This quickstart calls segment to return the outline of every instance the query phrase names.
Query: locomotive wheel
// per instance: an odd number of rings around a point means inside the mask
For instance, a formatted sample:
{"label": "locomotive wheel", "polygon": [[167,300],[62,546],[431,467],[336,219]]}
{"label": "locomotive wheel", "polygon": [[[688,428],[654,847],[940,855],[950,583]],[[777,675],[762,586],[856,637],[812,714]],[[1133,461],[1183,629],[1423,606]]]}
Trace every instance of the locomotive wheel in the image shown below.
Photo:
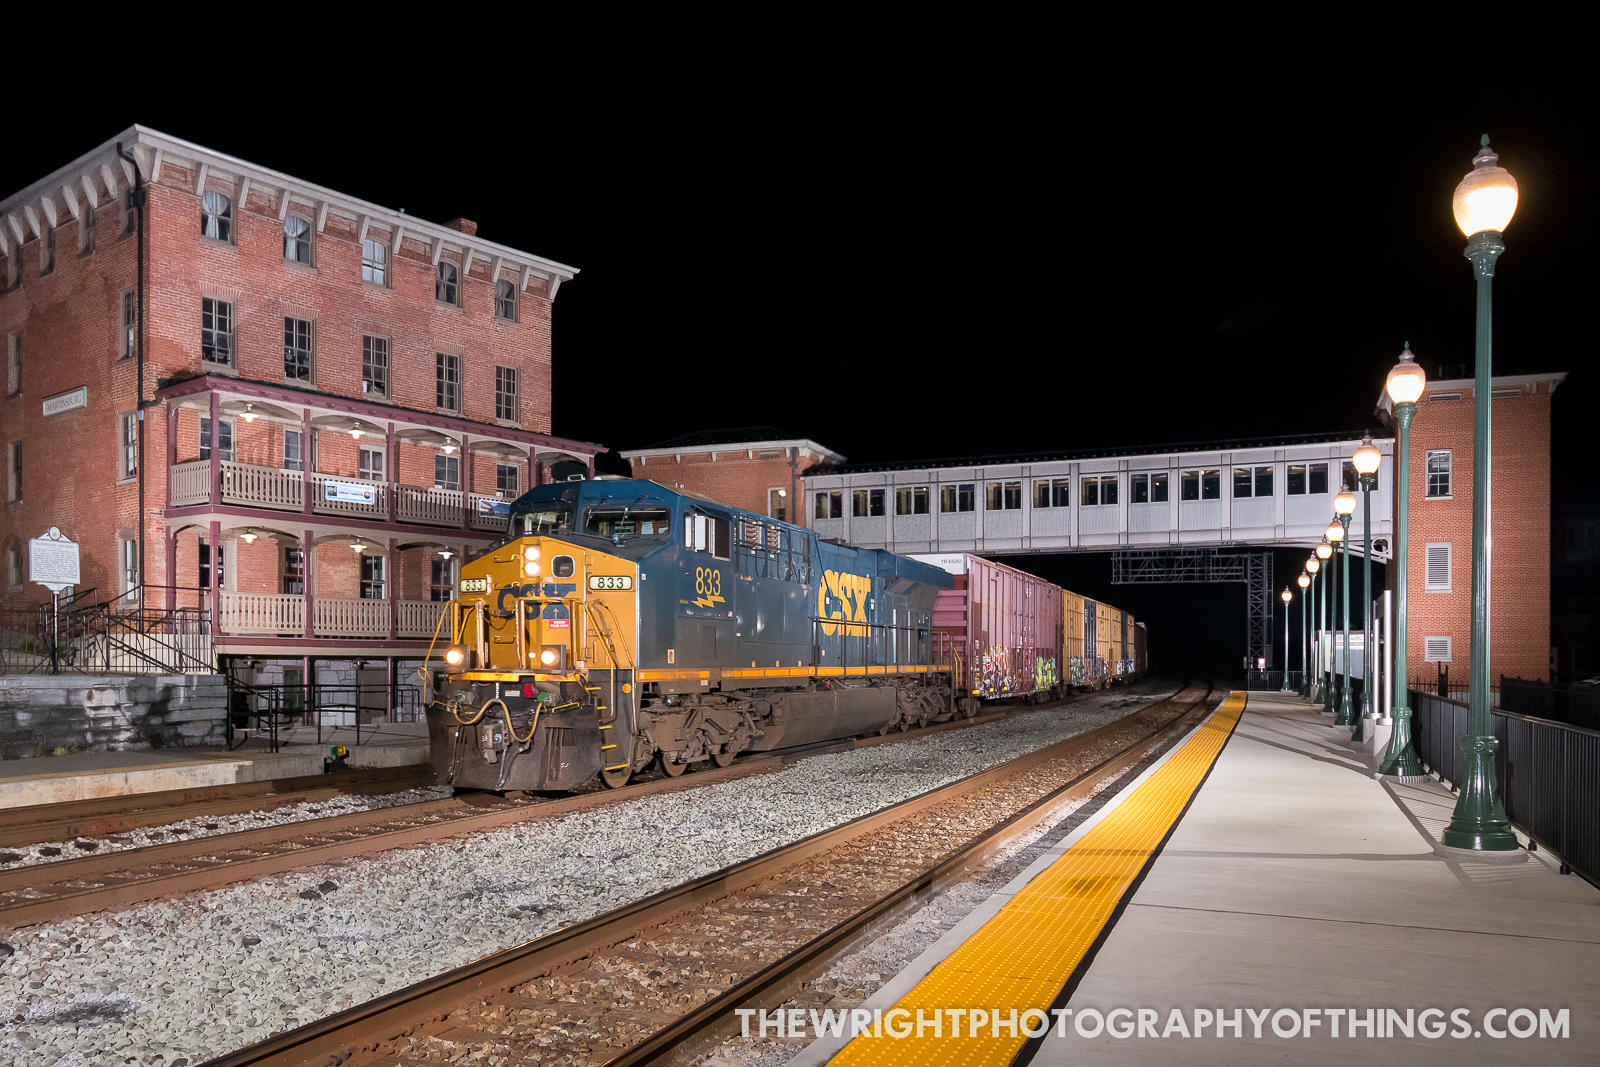
{"label": "locomotive wheel", "polygon": [[715,749],[711,755],[711,761],[717,768],[724,768],[732,764],[737,756],[737,752],[729,751],[725,752],[719,749]]}
{"label": "locomotive wheel", "polygon": [[658,765],[663,774],[670,778],[677,778],[682,776],[689,767],[689,763],[676,763],[671,760],[666,752],[662,750],[658,757]]}
{"label": "locomotive wheel", "polygon": [[601,770],[600,777],[602,784],[609,789],[618,789],[627,784],[632,775],[632,767],[625,767],[615,771]]}

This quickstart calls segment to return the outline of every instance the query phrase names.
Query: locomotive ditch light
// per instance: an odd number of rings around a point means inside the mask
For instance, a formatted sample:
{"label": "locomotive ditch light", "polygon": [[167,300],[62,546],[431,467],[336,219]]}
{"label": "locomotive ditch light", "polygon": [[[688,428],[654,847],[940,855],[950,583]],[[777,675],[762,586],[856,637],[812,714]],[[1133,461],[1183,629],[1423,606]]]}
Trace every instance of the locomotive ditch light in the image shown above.
{"label": "locomotive ditch light", "polygon": [[458,645],[449,647],[445,652],[444,657],[447,671],[452,673],[466,670],[469,654],[466,646]]}
{"label": "locomotive ditch light", "polygon": [[559,672],[564,673],[566,669],[566,647],[562,645],[544,645],[535,656],[535,669],[544,672]]}

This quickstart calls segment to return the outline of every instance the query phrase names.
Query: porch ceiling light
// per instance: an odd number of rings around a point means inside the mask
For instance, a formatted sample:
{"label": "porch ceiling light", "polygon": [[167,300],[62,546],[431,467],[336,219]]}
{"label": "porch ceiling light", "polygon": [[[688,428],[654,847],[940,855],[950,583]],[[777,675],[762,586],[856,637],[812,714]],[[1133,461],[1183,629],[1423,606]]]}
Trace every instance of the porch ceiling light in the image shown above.
{"label": "porch ceiling light", "polygon": [[358,428],[353,428],[349,430],[349,432],[353,439],[359,439],[362,435],[364,431]]}
{"label": "porch ceiling light", "polygon": [[458,446],[454,440],[447,437],[445,443],[441,446],[441,450],[448,455],[457,452]]}
{"label": "porch ceiling light", "polygon": [[1360,474],[1371,475],[1377,471],[1381,463],[1381,452],[1373,445],[1370,435],[1365,435],[1361,446],[1356,449],[1352,458],[1353,465]]}
{"label": "porch ceiling light", "polygon": [[362,553],[365,547],[362,541],[358,540],[351,545],[352,549],[358,554]]}
{"label": "porch ceiling light", "polygon": [[1296,579],[1298,586],[1303,590],[1309,587],[1312,579],[1309,574],[1304,573]]}
{"label": "porch ceiling light", "polygon": [[248,543],[253,544],[258,536],[253,528],[249,528],[241,535],[241,539]]}
{"label": "porch ceiling light", "polygon": [[244,412],[241,417],[248,423],[252,423],[259,416],[253,410],[253,404],[246,403]]}
{"label": "porch ceiling light", "polygon": [[1333,550],[1331,545],[1327,540],[1315,547],[1315,552],[1318,559],[1326,561],[1332,555]]}
{"label": "porch ceiling light", "polygon": [[1351,515],[1355,509],[1356,501],[1355,495],[1348,490],[1344,490],[1335,497],[1334,504],[1336,515]]}
{"label": "porch ceiling light", "polygon": [[437,554],[442,558],[448,560],[454,555],[453,551],[448,548],[440,548]]}
{"label": "porch ceiling light", "polygon": [[1331,523],[1325,532],[1329,542],[1338,542],[1343,540],[1345,535],[1344,530],[1341,524],[1336,521]]}

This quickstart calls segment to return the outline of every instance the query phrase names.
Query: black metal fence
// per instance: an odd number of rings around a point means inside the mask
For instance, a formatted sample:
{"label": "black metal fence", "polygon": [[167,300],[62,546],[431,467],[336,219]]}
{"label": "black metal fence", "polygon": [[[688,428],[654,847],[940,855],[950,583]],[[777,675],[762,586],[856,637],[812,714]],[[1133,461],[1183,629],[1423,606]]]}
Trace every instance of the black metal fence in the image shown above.
{"label": "black metal fence", "polygon": [[384,722],[415,723],[423,719],[422,691],[418,684],[365,685],[313,684],[265,686],[245,685],[230,681],[230,707],[227,722],[227,747],[234,750],[253,737],[266,740],[270,752],[277,752],[284,733],[297,727],[315,727],[318,745],[335,729],[353,729],[353,743],[360,746],[364,728],[369,736],[374,728]]}
{"label": "black metal fence", "polygon": [[128,595],[100,604],[93,589],[81,591],[70,598],[30,610],[0,610],[0,673],[162,674],[209,673],[216,671],[210,615],[205,607],[165,608],[165,590],[145,586],[143,597]]}
{"label": "black metal fence", "polygon": [[[1284,672],[1276,670],[1261,670],[1254,669],[1247,671],[1246,691],[1281,691],[1284,686]],[[1290,670],[1288,674],[1288,689],[1297,690],[1303,685],[1304,671]]]}
{"label": "black metal fence", "polygon": [[[1490,716],[1498,743],[1495,770],[1509,820],[1532,839],[1561,857],[1565,867],[1600,886],[1600,731],[1498,709]],[[1413,740],[1423,764],[1452,784],[1461,781],[1463,755],[1459,743],[1466,730],[1468,705],[1413,689],[1409,696],[1413,713]]]}
{"label": "black metal fence", "polygon": [[1499,707],[1503,710],[1594,730],[1600,730],[1600,686],[1592,685],[1560,686],[1541,681],[1501,677]]}

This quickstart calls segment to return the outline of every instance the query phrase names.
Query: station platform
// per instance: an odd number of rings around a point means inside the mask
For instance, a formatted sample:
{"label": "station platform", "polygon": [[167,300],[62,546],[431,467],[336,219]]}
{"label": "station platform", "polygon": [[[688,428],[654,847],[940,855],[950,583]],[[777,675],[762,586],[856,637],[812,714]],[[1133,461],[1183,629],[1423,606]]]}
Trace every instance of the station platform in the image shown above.
{"label": "station platform", "polygon": [[353,727],[322,728],[320,742],[315,728],[298,727],[281,732],[278,753],[270,752],[265,738],[250,738],[234,750],[203,747],[184,747],[37,757],[0,763],[0,810],[43,804],[322,774],[330,747],[339,744],[350,749],[347,765],[353,768],[404,766],[428,761],[426,723],[381,723],[361,726],[360,745]]}
{"label": "station platform", "polygon": [[1592,1063],[1600,1028],[1600,892],[1577,876],[1563,876],[1549,852],[1519,852],[1492,860],[1440,853],[1434,846],[1456,798],[1435,781],[1397,783],[1373,778],[1375,756],[1294,694],[1235,693],[1197,730],[951,930],[867,1001],[879,1031],[820,1037],[791,1062],[792,1067],[829,1063],[854,1065],[1280,1063]]}

